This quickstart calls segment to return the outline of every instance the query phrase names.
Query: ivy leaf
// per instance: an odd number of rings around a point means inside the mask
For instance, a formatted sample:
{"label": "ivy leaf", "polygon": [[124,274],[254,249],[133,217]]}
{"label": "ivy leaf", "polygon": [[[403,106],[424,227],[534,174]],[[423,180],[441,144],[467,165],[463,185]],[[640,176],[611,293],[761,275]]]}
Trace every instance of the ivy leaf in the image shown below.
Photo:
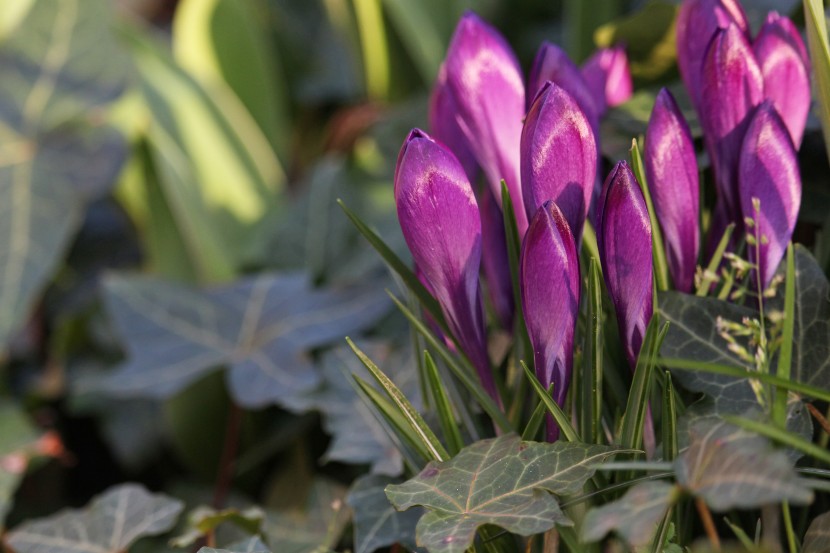
{"label": "ivy leaf", "polygon": [[267,546],[263,543],[261,539],[256,536],[245,541],[233,544],[229,546],[229,549],[216,549],[207,547],[203,547],[198,550],[198,553],[271,553]]}
{"label": "ivy leaf", "polygon": [[59,2],[36,1],[22,22],[0,48],[0,161],[0,268],[0,348],[5,347],[10,337],[28,316],[38,296],[55,269],[82,217],[85,201],[101,195],[111,187],[126,156],[124,140],[111,128],[104,127],[95,112],[122,93],[129,66],[109,29],[109,9],[104,1],[63,0]]}
{"label": "ivy leaf", "polygon": [[282,553],[327,553],[335,546],[349,518],[349,510],[344,508],[345,488],[326,479],[316,479],[312,485],[306,500],[305,508],[299,511],[293,510],[267,513],[264,527],[264,531],[273,550]]}
{"label": "ivy leaf", "polygon": [[125,551],[133,542],[142,537],[161,534],[169,530],[175,523],[183,508],[182,502],[160,494],[152,494],[137,484],[125,484],[111,488],[95,499],[83,510],[65,510],[49,517],[22,524],[6,536],[6,544],[17,553],[119,553]]}
{"label": "ivy leaf", "polygon": [[[758,317],[756,311],[713,298],[701,297],[675,292],[660,292],[658,302],[659,312],[670,324],[660,352],[662,357],[692,360],[734,366],[749,370],[753,369],[727,348],[728,344],[716,331],[716,322],[719,317],[729,321],[740,322],[745,317]],[[742,411],[757,405],[757,399],[749,383],[741,379],[699,371],[672,369],[672,373],[683,386],[690,391],[701,392],[713,398],[717,402],[723,399],[728,400],[733,408]]]}
{"label": "ivy leaf", "polygon": [[830,550],[830,511],[816,517],[811,523],[804,537],[802,549],[802,553],[822,553]]}
{"label": "ivy leaf", "polygon": [[773,449],[765,438],[746,432],[722,421],[700,420],[692,423],[689,430],[690,444],[676,459],[674,465],[677,482],[694,495],[702,497],[711,508],[719,512],[737,508],[752,508],[788,501],[796,506],[811,503],[813,496],[812,491],[797,475],[792,462],[784,451]]}
{"label": "ivy leaf", "polygon": [[[402,458],[396,446],[370,408],[358,395],[350,381],[351,375],[357,375],[367,381],[371,380],[368,370],[348,347],[337,347],[323,356],[321,366],[325,383],[321,390],[311,396],[311,405],[323,413],[323,423],[325,430],[333,437],[323,459],[354,463],[372,463],[371,472],[390,475],[399,475],[402,469]],[[408,399],[417,407],[420,403],[420,389],[417,379],[417,370],[413,363],[414,357],[407,352],[395,352],[390,345],[377,342],[360,343],[361,349],[382,366]]]}
{"label": "ivy leaf", "polygon": [[108,309],[126,345],[129,360],[99,385],[115,395],[161,398],[170,397],[210,371],[226,365],[229,389],[235,401],[243,407],[256,408],[275,402],[291,409],[297,397],[314,389],[320,382],[320,377],[307,353],[309,349],[320,346],[374,324],[388,310],[388,300],[372,285],[340,289],[314,289],[303,274],[266,274],[214,289],[201,290],[146,277],[113,277],[107,280],[105,290]]}
{"label": "ivy leaf", "polygon": [[397,509],[402,510],[418,505],[427,507],[427,513],[419,520],[416,532],[418,544],[426,548],[432,553],[460,553],[472,544],[477,528],[485,524],[497,525],[511,532],[526,536],[546,531],[556,524],[567,525],[573,524],[562,512],[553,494],[565,495],[577,492],[594,473],[597,465],[619,451],[605,446],[567,442],[544,443],[524,442],[514,433],[477,442],[465,448],[454,458],[441,463],[431,462],[415,477],[402,484],[387,486],[387,495]]}
{"label": "ivy leaf", "polygon": [[233,508],[218,510],[203,505],[194,509],[187,517],[187,524],[189,528],[186,532],[172,539],[169,543],[175,547],[184,548],[192,545],[226,523],[234,526],[244,531],[248,534],[259,534],[265,514],[259,507],[252,507],[242,510]]}
{"label": "ivy leaf", "polygon": [[347,502],[354,512],[354,525],[355,529],[354,546],[355,553],[371,553],[380,548],[398,543],[413,551],[421,551],[415,545],[415,527],[424,510],[416,507],[403,512],[397,511],[389,501],[384,491],[385,487],[398,481],[390,477],[379,475],[366,475],[356,480],[347,497]]}
{"label": "ivy leaf", "polygon": [[587,514],[582,527],[582,539],[587,542],[598,541],[611,531],[615,531],[634,548],[647,545],[652,541],[656,528],[675,499],[676,487],[666,482],[642,482],[629,489],[621,499],[591,510]]}

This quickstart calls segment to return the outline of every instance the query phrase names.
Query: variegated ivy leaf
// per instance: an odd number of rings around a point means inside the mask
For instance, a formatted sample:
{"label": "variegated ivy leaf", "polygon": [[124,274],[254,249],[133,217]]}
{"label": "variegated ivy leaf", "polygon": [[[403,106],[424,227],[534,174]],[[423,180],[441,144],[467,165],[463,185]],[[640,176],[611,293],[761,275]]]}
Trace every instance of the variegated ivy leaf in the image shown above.
{"label": "variegated ivy leaf", "polygon": [[226,366],[229,389],[235,401],[243,407],[256,408],[275,402],[291,409],[299,397],[315,388],[322,379],[309,358],[308,351],[368,327],[387,311],[389,304],[384,294],[371,285],[339,289],[315,289],[303,273],[284,274],[265,274],[213,289],[201,290],[148,277],[111,277],[106,284],[107,307],[125,343],[128,354],[128,360],[102,384],[105,391],[115,395],[161,398],[170,397],[210,371]]}
{"label": "variegated ivy leaf", "polygon": [[816,517],[811,523],[804,537],[802,549],[802,553],[822,553],[830,551],[830,511]]}
{"label": "variegated ivy leaf", "polygon": [[124,484],[110,489],[95,499],[84,510],[65,510],[49,517],[24,523],[8,534],[6,541],[9,547],[17,553],[120,553],[127,550],[132,543],[142,537],[160,534],[169,530],[175,523],[183,508],[182,502],[160,494],[152,494],[142,487],[134,484]]}
{"label": "variegated ivy leaf", "polygon": [[694,495],[702,497],[711,508],[717,511],[739,508],[754,508],[787,501],[794,505],[805,505],[812,501],[813,493],[797,474],[791,461],[783,450],[774,450],[765,438],[745,431],[724,422],[704,419],[692,423],[689,430],[691,444],[678,456],[674,464],[677,482]]}
{"label": "variegated ivy leaf", "polygon": [[589,511],[582,526],[582,539],[587,542],[594,542],[599,540],[613,530],[633,547],[647,546],[652,540],[658,525],[677,496],[677,487],[665,482],[641,482],[633,487],[620,499]]}
{"label": "variegated ivy leaf", "polygon": [[476,531],[481,525],[492,524],[518,534],[526,536],[550,530],[555,524],[568,525],[573,523],[562,513],[555,495],[575,494],[595,472],[596,466],[619,451],[606,446],[562,442],[548,443],[523,442],[515,433],[477,442],[465,448],[453,458],[445,462],[431,462],[415,477],[402,484],[387,486],[387,495],[397,509],[404,510],[414,506],[424,506],[428,512],[419,520],[416,531],[417,543],[433,553],[462,553],[472,544]]}

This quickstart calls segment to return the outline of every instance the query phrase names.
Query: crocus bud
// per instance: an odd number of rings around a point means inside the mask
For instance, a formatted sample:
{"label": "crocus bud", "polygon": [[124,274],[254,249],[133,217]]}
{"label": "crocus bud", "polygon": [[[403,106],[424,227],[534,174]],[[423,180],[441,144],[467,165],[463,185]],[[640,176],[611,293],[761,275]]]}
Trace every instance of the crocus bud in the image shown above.
{"label": "crocus bud", "polygon": [[442,63],[431,95],[429,105],[429,112],[430,132],[432,136],[450,148],[464,168],[471,183],[475,182],[479,172],[479,167],[475,157],[459,124],[456,115],[458,110],[456,101],[451,91],[447,85],[446,68]]}
{"label": "crocus bud", "polygon": [[696,108],[700,113],[701,95],[701,87],[705,85],[700,81],[706,47],[717,30],[735,24],[741,34],[748,36],[749,26],[744,12],[738,0],[685,0],[681,6],[677,19],[677,57],[680,74]]}
{"label": "crocus bud", "polygon": [[544,202],[552,199],[562,212],[578,244],[591,200],[596,175],[598,154],[596,139],[589,120],[573,98],[562,87],[547,81],[537,96],[527,115],[521,139],[521,171],[523,195],[526,210],[529,220]]}
{"label": "crocus bud", "polygon": [[690,292],[693,286],[699,248],[699,175],[693,141],[689,127],[670,92],[664,87],[658,94],[647,128],[644,157],[646,176],[656,214],[663,232],[669,268],[675,288],[684,292]]}
{"label": "crocus bud", "polygon": [[581,71],[598,108],[600,117],[608,107],[612,107],[622,104],[630,98],[633,92],[633,84],[627,55],[623,47],[617,46],[610,48],[602,48],[598,50],[583,64]]}
{"label": "crocus bud", "polygon": [[[532,219],[523,243],[520,264],[520,287],[525,320],[534,354],[534,365],[536,374],[545,389],[553,382],[553,398],[560,405],[564,405],[573,366],[573,342],[579,303],[579,265],[574,239],[564,216],[553,201],[547,201],[541,206]],[[553,442],[558,436],[559,428],[549,418],[548,423],[548,439]]]}
{"label": "crocus bud", "polygon": [[763,99],[763,79],[751,48],[742,30],[733,23],[728,28],[717,31],[708,47],[704,60],[702,76],[703,80],[702,103],[699,111],[705,134],[707,146],[713,165],[718,193],[718,202],[723,202],[726,206],[720,211],[739,224],[741,219],[737,187],[737,167],[742,141],[753,110]]}
{"label": "crocus bud", "polygon": [[519,172],[519,145],[525,108],[525,95],[523,79],[519,63],[502,35],[471,12],[467,12],[461,19],[452,38],[445,62],[447,85],[456,101],[456,117],[470,147],[483,170],[496,198],[501,201],[501,179],[505,180],[515,206],[515,213],[519,232],[523,235],[527,227],[527,221],[522,202]]}
{"label": "crocus bud", "polygon": [[605,181],[600,205],[597,209],[598,244],[605,282],[615,307],[618,325],[627,360],[632,368],[636,366],[636,362],[653,309],[652,236],[648,210],[641,190],[631,169],[625,161],[619,161]]}
{"label": "crocus bud", "polygon": [[809,61],[804,43],[798,31],[790,20],[771,11],[752,46],[764,80],[764,96],[772,101],[775,108],[785,123],[796,148],[800,145],[807,119],[811,98],[809,71]]}
{"label": "crocus bud", "polygon": [[783,256],[794,229],[801,201],[801,183],[795,148],[785,125],[770,101],[765,101],[755,112],[748,129],[742,147],[739,168],[741,209],[745,218],[754,220],[747,224],[746,234],[751,237],[747,246],[749,260],[759,266],[762,286],[766,288],[770,283]]}
{"label": "crocus bud", "polygon": [[481,223],[478,207],[470,184],[460,163],[450,150],[435,141],[424,132],[416,129],[412,131],[404,143],[398,157],[394,185],[395,198],[400,225],[414,261],[440,304],[449,327],[464,352],[476,368],[483,385],[494,398],[498,397],[487,353],[484,314],[478,275],[481,261]]}
{"label": "crocus bud", "polygon": [[481,191],[479,202],[482,226],[482,243],[483,249],[482,264],[487,285],[488,296],[496,313],[500,326],[507,331],[512,331],[515,311],[513,286],[508,254],[503,214],[492,191],[489,187]]}
{"label": "crocus bud", "polygon": [[543,42],[537,53],[529,74],[527,96],[527,108],[530,109],[531,105],[547,81],[552,82],[567,91],[588,118],[595,133],[598,128],[600,112],[593,95],[581,71],[561,48],[549,42]]}

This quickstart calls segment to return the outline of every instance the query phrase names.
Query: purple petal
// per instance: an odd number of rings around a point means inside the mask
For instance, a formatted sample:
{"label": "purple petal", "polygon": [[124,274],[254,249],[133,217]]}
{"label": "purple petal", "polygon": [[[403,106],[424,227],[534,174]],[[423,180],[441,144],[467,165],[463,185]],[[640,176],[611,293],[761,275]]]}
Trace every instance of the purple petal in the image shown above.
{"label": "purple petal", "polygon": [[500,204],[501,194],[500,181],[505,180],[514,203],[519,232],[523,234],[527,227],[527,219],[523,209],[519,176],[519,145],[525,108],[525,93],[521,69],[510,47],[500,33],[469,11],[461,19],[452,38],[445,63],[447,85],[456,101],[456,119]]}
{"label": "purple petal", "polygon": [[599,211],[600,256],[606,285],[615,307],[620,333],[627,359],[633,370],[643,341],[647,326],[653,313],[652,240],[649,216],[642,192],[631,170],[625,161],[619,161],[606,180],[603,193],[604,203]]}
{"label": "purple petal", "polygon": [[[768,286],[783,256],[794,229],[801,201],[801,183],[795,148],[785,125],[771,103],[767,101],[758,108],[748,128],[741,152],[740,163],[740,192],[741,206],[744,216],[755,220],[755,227],[748,228],[746,233],[766,237],[758,245],[760,255],[756,255],[756,247],[748,245],[749,260],[758,264],[764,288]],[[760,202],[758,213],[753,206],[753,197]]]}
{"label": "purple petal", "polygon": [[720,28],[725,28],[734,23],[742,34],[748,37],[749,27],[745,14],[738,0],[686,0],[681,6],[676,23],[677,33],[677,51],[678,65],[682,78],[695,106],[699,110],[702,99],[701,88],[701,75],[706,48],[715,32]]}
{"label": "purple petal", "polygon": [[487,286],[488,295],[501,325],[504,330],[512,331],[513,326],[514,306],[513,287],[508,255],[503,215],[490,189],[488,188],[481,191],[480,207],[482,227],[482,241],[483,249],[482,264]]}
{"label": "purple petal", "polygon": [[727,28],[719,30],[712,39],[704,58],[702,100],[700,112],[709,154],[712,161],[719,195],[718,201],[724,202],[724,209],[739,225],[741,219],[737,187],[737,168],[741,145],[753,109],[763,100],[763,79],[749,44],[743,33],[734,23]]}
{"label": "purple petal", "polygon": [[629,99],[633,92],[633,87],[628,58],[623,47],[616,46],[612,48],[602,48],[596,51],[583,65],[581,70],[589,89],[593,96],[595,105],[598,106],[600,115],[605,112],[608,107],[613,107],[623,103]]}
{"label": "purple petal", "polygon": [[539,206],[549,200],[554,200],[573,230],[576,241],[579,241],[592,196],[596,175],[598,155],[596,139],[589,121],[570,94],[556,84],[548,81],[540,91],[527,116],[521,140],[521,169],[523,197],[528,218],[532,217]]}
{"label": "purple petal", "polygon": [[670,92],[664,87],[658,95],[649,121],[645,141],[645,164],[646,176],[658,220],[663,233],[670,272],[676,289],[685,292],[690,292],[693,286],[699,248],[699,177],[693,141],[689,127]]}
{"label": "purple petal", "polygon": [[763,77],[765,97],[772,100],[773,104],[785,123],[796,148],[800,145],[809,111],[811,96],[809,70],[809,62],[803,40],[792,22],[775,12],[771,12],[756,38],[753,49]]}
{"label": "purple petal", "polygon": [[564,404],[573,367],[573,344],[580,292],[579,264],[574,239],[564,216],[553,201],[547,201],[541,206],[532,219],[523,243],[520,264],[520,287],[525,320],[534,353],[534,368],[540,381],[546,388],[553,382],[553,397],[560,406]]}
{"label": "purple petal", "polygon": [[467,355],[478,370],[482,383],[494,398],[498,397],[488,359],[483,307],[478,276],[481,258],[481,222],[477,204],[471,186],[461,165],[449,149],[436,142],[424,132],[416,129],[411,132],[400,151],[395,177],[395,197],[399,222],[415,263],[419,268],[441,306],[450,329]]}
{"label": "purple petal", "polygon": [[530,109],[531,105],[547,81],[551,81],[567,91],[580,107],[591,123],[592,129],[598,129],[600,112],[593,95],[581,71],[561,48],[549,42],[543,42],[536,55],[529,76],[528,83],[527,108]]}
{"label": "purple petal", "polygon": [[476,182],[479,172],[479,166],[463,132],[456,119],[456,114],[458,110],[456,101],[447,85],[446,70],[442,63],[430,98],[429,111],[430,132],[432,136],[450,148],[461,163],[471,183]]}

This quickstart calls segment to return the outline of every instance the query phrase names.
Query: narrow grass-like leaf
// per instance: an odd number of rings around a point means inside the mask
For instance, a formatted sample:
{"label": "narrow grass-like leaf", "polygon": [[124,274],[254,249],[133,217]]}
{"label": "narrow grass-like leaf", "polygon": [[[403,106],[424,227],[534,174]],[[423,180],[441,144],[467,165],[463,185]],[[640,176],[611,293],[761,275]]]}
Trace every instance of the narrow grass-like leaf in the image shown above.
{"label": "narrow grass-like leaf", "polygon": [[[787,246],[786,263],[785,289],[784,308],[784,317],[780,349],[778,355],[778,359],[776,375],[784,380],[790,380],[793,348],[793,339],[795,324],[795,288],[796,282],[794,252],[792,242]],[[787,391],[779,387],[775,392],[772,410],[772,419],[782,428],[786,428],[788,395]]]}
{"label": "narrow grass-like leaf", "polygon": [[370,97],[376,100],[383,100],[387,98],[389,92],[390,76],[389,47],[386,35],[386,27],[384,23],[380,0],[353,0],[355,18],[360,39],[365,77],[366,89]]}
{"label": "narrow grass-like leaf", "polygon": [[728,415],[723,418],[729,422],[745,429],[767,437],[777,442],[802,452],[826,464],[830,464],[830,451],[805,439],[798,435],[775,425],[741,417]]}
{"label": "narrow grass-like leaf", "polygon": [[621,443],[625,448],[640,449],[643,439],[643,428],[648,408],[648,399],[652,372],[656,363],[656,356],[663,338],[667,332],[668,324],[661,331],[659,318],[656,314],[649,323],[634,373],[633,379],[625,411],[621,436]]}
{"label": "narrow grass-like leaf", "polygon": [[570,442],[582,442],[580,435],[573,426],[567,416],[546,391],[531,369],[522,361],[521,365],[534,390],[554,419],[559,426],[563,436]]}
{"label": "narrow grass-like leaf", "polygon": [[[387,486],[387,497],[401,511],[420,504],[428,510],[418,523],[416,533],[418,542],[432,553],[462,553],[472,544],[475,533],[480,526],[491,524],[525,536],[547,531],[557,523],[568,525],[570,521],[562,512],[554,495],[571,495],[581,490],[598,465],[617,452],[613,447],[564,442],[546,443],[524,442],[514,433],[472,444],[451,460],[442,463],[430,462],[419,475],[402,484]],[[482,469],[486,470],[487,482],[499,482],[497,487],[485,484]]]}
{"label": "narrow grass-like leaf", "polygon": [[637,140],[633,138],[630,150],[631,166],[644,197],[649,215],[652,233],[652,246],[655,283],[658,291],[665,291],[670,289],[670,280],[662,233],[656,214],[646,179],[642,158]]}
{"label": "narrow grass-like leaf", "polygon": [[771,385],[819,400],[830,401],[830,391],[796,381],[786,380],[774,375],[747,370],[737,367],[726,365],[693,360],[663,357],[659,357],[657,361],[661,366],[722,375],[743,379],[755,379]]}
{"label": "narrow grass-like leaf", "polygon": [[[544,401],[540,399],[537,404],[522,434],[522,440],[535,440],[543,423],[547,409]],[[553,384],[552,382],[547,391],[547,395],[550,396],[553,390]]]}
{"label": "narrow grass-like leaf", "polygon": [[364,352],[357,347],[351,339],[347,337],[346,341],[352,350],[371,373],[378,383],[389,396],[418,438],[424,445],[431,458],[435,460],[444,460],[450,458],[447,451],[421,416],[395,384],[366,356]]}
{"label": "narrow grass-like leaf", "polygon": [[520,343],[518,354],[520,359],[527,355],[532,356],[532,348],[524,319],[519,278],[519,267],[522,238],[519,234],[512,199],[506,184],[503,179],[501,183],[502,205],[505,233],[514,299],[515,311],[515,321],[514,325],[517,330]]}
{"label": "narrow grass-like leaf", "polygon": [[663,391],[662,416],[662,440],[663,458],[668,461],[674,460],[678,452],[677,407],[670,371],[665,371],[665,383]]}
{"label": "narrow grass-like leaf", "polygon": [[578,409],[579,423],[579,431],[586,443],[599,443],[601,436],[602,387],[603,365],[603,339],[602,278],[598,258],[590,257],[586,291],[586,330],[583,343],[581,379],[577,380],[580,400]]}
{"label": "narrow grass-like leaf", "polygon": [[386,14],[395,29],[425,84],[430,84],[437,74],[447,47],[447,37],[442,35],[439,25],[440,21],[436,21],[442,15],[449,15],[436,9],[435,2],[432,6],[427,2],[409,2],[405,0],[382,0]]}
{"label": "narrow grass-like leaf", "polygon": [[438,416],[450,455],[454,456],[463,448],[464,443],[448,397],[440,378],[437,367],[434,361],[428,351],[424,351],[424,367],[427,383],[435,404]]}
{"label": "narrow grass-like leaf", "polygon": [[435,349],[451,371],[461,383],[473,396],[482,408],[491,418],[496,425],[504,432],[513,431],[511,423],[478,381],[474,370],[467,360],[453,354],[444,344],[439,341],[420,319],[411,312],[400,300],[390,293],[389,295],[397,307],[425,339],[430,346]]}
{"label": "narrow grass-like leaf", "polygon": [[397,407],[380,392],[357,375],[353,375],[354,382],[359,393],[373,411],[385,423],[388,430],[392,432],[399,443],[402,456],[407,457],[406,453],[410,450],[420,456],[417,460],[409,456],[406,460],[414,467],[420,467],[432,458],[429,452],[408,423]]}
{"label": "narrow grass-like leaf", "polygon": [[717,271],[727,247],[730,242],[735,227],[735,223],[730,223],[726,228],[710,261],[696,290],[696,295],[702,297],[707,295],[711,286],[717,280]]}
{"label": "narrow grass-like leaf", "polygon": [[391,269],[400,276],[406,286],[413,292],[424,308],[433,318],[446,335],[450,335],[443,313],[438,302],[420,281],[413,271],[386,244],[379,236],[354,213],[348,208],[342,200],[338,199],[337,203],[357,229],[380,255]]}
{"label": "narrow grass-like leaf", "polygon": [[743,529],[737,524],[732,522],[728,517],[724,517],[724,521],[730,528],[743,546],[749,551],[753,551],[757,550],[757,546],[749,537]]}
{"label": "narrow grass-like leaf", "polygon": [[814,80],[817,91],[818,102],[820,109],[819,118],[821,122],[825,140],[825,146],[830,157],[830,43],[828,43],[828,34],[824,8],[822,0],[803,0],[805,15],[805,25],[812,65],[814,72]]}

